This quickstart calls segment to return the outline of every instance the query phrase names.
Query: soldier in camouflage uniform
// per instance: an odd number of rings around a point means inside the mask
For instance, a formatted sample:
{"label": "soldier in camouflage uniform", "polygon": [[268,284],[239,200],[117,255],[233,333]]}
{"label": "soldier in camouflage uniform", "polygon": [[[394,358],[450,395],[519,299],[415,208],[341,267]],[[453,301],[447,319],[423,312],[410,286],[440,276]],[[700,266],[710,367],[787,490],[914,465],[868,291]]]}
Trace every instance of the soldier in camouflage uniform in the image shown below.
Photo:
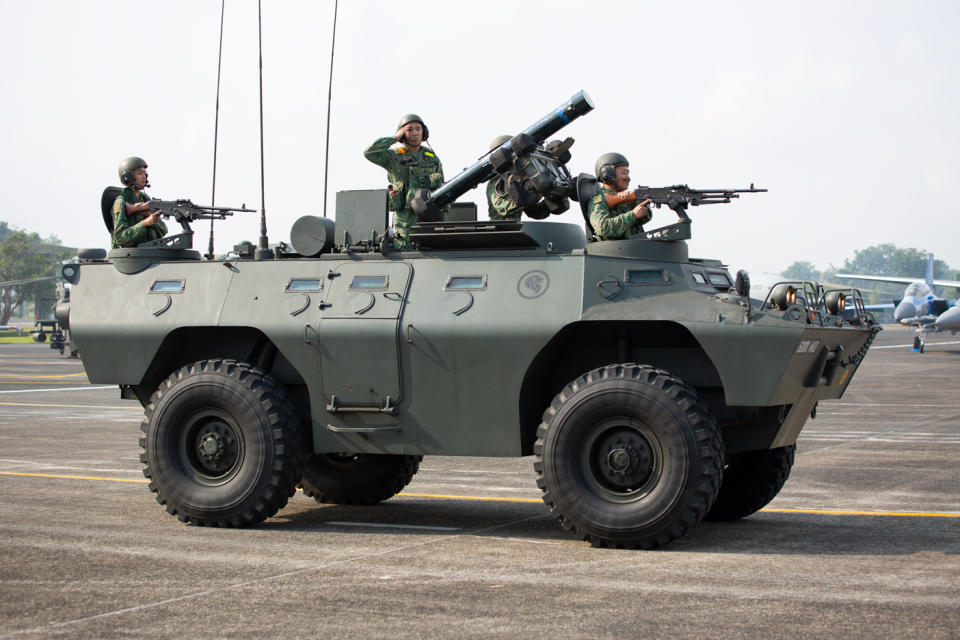
{"label": "soldier in camouflage uniform", "polygon": [[[507,220],[518,221],[524,212],[524,208],[520,206],[509,196],[505,178],[498,174],[488,181],[486,191],[488,206],[488,215],[491,220]],[[531,218],[540,220],[549,217],[550,211],[545,202],[542,200],[525,212]],[[491,143],[490,152],[509,140],[512,136],[505,135],[496,137]]]}
{"label": "soldier in camouflage uniform", "polygon": [[121,182],[125,187],[115,200],[113,206],[112,248],[135,247],[141,243],[162,238],[167,232],[167,227],[159,217],[159,212],[150,213],[148,203],[151,199],[143,190],[148,184],[147,164],[141,157],[130,157],[121,162],[118,169]]}
{"label": "soldier in camouflage uniform", "polygon": [[588,211],[590,223],[599,240],[620,240],[643,231],[642,225],[652,219],[652,214],[648,206],[649,200],[635,205],[621,202],[610,209],[607,204],[606,197],[611,195],[623,200],[633,195],[626,189],[630,183],[629,170],[629,163],[626,157],[618,153],[606,153],[598,159],[595,167],[596,175],[602,186],[590,202]]}
{"label": "soldier in camouflage uniform", "polygon": [[[393,211],[394,247],[398,249],[411,249],[409,236],[411,227],[419,221],[411,206],[411,201],[419,188],[434,189],[442,185],[444,181],[440,159],[431,151],[420,147],[428,139],[429,131],[421,118],[415,114],[408,114],[400,120],[396,134],[392,137],[379,138],[365,150],[364,155],[370,161],[386,169],[390,185],[389,200],[389,209]],[[391,148],[395,143],[402,143],[399,147]]]}

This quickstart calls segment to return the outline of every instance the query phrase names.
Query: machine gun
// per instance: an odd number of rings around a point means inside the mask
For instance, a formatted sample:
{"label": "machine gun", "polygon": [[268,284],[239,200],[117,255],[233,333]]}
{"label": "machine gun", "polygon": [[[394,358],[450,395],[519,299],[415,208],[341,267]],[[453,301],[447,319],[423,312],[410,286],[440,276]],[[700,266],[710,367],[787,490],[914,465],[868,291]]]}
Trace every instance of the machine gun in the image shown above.
{"label": "machine gun", "polygon": [[739,198],[739,193],[747,193],[766,192],[768,189],[756,189],[751,182],[750,189],[722,189],[704,190],[692,189],[685,185],[675,185],[667,187],[657,188],[641,186],[620,194],[607,194],[604,199],[608,207],[612,208],[623,203],[637,202],[641,203],[648,201],[658,208],[664,205],[675,211],[682,222],[691,222],[685,211],[688,206],[695,206],[724,203],[729,203],[732,198]]}
{"label": "machine gun", "polygon": [[245,204],[240,208],[195,205],[190,199],[167,200],[153,199],[149,201],[150,212],[158,212],[162,218],[173,218],[182,226],[182,233],[165,237],[138,245],[139,248],[150,248],[159,247],[181,249],[191,249],[193,232],[189,223],[198,220],[222,220],[236,212],[254,212],[258,210],[246,208]]}
{"label": "machine gun", "polygon": [[572,138],[543,145],[547,138],[577,118],[593,110],[594,104],[586,92],[580,91],[569,100],[502,145],[482,157],[475,163],[435,190],[419,189],[411,201],[411,206],[421,222],[441,221],[443,208],[465,193],[499,173],[507,175],[507,188],[512,198],[525,207],[535,204],[542,197],[547,199],[548,206],[557,214],[565,209],[573,180],[564,163],[570,159],[569,148],[573,142]]}

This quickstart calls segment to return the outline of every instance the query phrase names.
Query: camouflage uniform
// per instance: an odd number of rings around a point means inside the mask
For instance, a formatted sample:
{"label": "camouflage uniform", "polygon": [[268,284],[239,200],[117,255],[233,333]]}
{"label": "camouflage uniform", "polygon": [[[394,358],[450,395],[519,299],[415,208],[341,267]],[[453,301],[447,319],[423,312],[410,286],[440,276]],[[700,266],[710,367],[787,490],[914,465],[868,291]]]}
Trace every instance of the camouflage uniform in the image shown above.
{"label": "camouflage uniform", "polygon": [[652,218],[652,214],[646,216],[641,220],[637,219],[632,212],[637,203],[621,203],[610,210],[605,201],[605,195],[616,195],[616,191],[607,186],[603,185],[591,201],[588,210],[590,223],[594,230],[597,237],[601,240],[616,240],[625,239],[632,235],[643,231],[642,224],[647,222]]}
{"label": "camouflage uniform", "polygon": [[[507,195],[500,195],[506,192],[503,176],[496,176],[487,183],[486,190],[489,220],[507,220],[518,221],[524,212],[523,208],[519,206]],[[525,212],[528,217],[539,220],[550,216],[550,212],[545,202],[541,200],[535,206],[531,212]]]}
{"label": "camouflage uniform", "polygon": [[394,236],[394,246],[399,249],[407,249],[411,247],[409,236],[411,226],[417,224],[418,219],[410,204],[417,190],[421,188],[434,189],[442,185],[444,181],[440,160],[434,153],[422,147],[418,152],[411,151],[402,145],[396,148],[390,147],[397,142],[395,137],[384,137],[378,139],[365,150],[364,155],[370,161],[386,169],[390,186],[389,209],[395,212],[393,222]]}
{"label": "camouflage uniform", "polygon": [[113,221],[112,244],[113,248],[126,247],[135,247],[141,243],[159,239],[167,234],[167,226],[159,218],[154,226],[148,226],[141,223],[148,215],[138,212],[127,216],[125,212],[125,203],[135,204],[141,202],[148,202],[150,199],[148,195],[142,191],[137,194],[131,187],[126,187],[114,201],[113,210]]}

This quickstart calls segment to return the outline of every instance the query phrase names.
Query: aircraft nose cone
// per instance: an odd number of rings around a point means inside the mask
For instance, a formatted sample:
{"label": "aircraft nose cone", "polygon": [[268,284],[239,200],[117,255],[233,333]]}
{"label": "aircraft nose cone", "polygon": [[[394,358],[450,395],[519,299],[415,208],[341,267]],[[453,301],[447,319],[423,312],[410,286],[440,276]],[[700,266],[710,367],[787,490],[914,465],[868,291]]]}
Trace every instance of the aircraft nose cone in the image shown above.
{"label": "aircraft nose cone", "polygon": [[917,313],[915,306],[911,302],[904,300],[896,307],[894,314],[894,318],[896,322],[900,322],[904,320],[916,317]]}
{"label": "aircraft nose cone", "polygon": [[935,326],[940,330],[955,330],[960,329],[960,306],[955,306],[940,314],[935,322]]}

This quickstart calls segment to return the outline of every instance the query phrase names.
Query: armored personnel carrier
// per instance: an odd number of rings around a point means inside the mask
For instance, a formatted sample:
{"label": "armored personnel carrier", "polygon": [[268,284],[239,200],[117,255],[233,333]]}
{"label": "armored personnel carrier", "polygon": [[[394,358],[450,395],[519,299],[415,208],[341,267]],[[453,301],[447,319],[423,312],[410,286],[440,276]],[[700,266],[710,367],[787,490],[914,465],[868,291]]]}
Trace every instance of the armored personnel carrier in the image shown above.
{"label": "armored personnel carrier", "polygon": [[[204,260],[181,239],[163,246],[81,252],[80,262],[63,268],[72,296],[57,307],[61,326],[69,328],[91,383],[119,385],[123,397],[139,400],[145,410],[139,446],[149,487],[171,515],[198,525],[245,526],[267,519],[283,507],[298,485],[319,502],[366,505],[389,499],[407,486],[424,456],[531,456],[543,500],[565,529],[598,546],[655,547],[682,535],[704,518],[731,520],[754,513],[777,495],[791,468],[797,436],[821,399],[842,397],[877,330],[855,290],[827,292],[814,283],[781,283],[763,297],[751,297],[747,275],[732,276],[721,261],[688,257],[691,219],[622,241],[590,242],[583,226],[565,223],[476,221],[476,206],[455,204],[444,220],[441,212],[459,196],[498,173],[510,176],[516,197],[530,203],[548,197],[560,211],[571,197],[583,210],[597,188],[591,175],[572,176],[566,168],[571,140],[551,143],[547,138],[594,106],[583,91],[435,191],[416,194],[422,221],[412,235],[414,251],[392,250],[384,190],[341,192],[336,197],[336,221],[306,216],[293,225],[290,248],[255,252],[248,242],[223,259]],[[671,204],[683,214],[683,198]]]}

